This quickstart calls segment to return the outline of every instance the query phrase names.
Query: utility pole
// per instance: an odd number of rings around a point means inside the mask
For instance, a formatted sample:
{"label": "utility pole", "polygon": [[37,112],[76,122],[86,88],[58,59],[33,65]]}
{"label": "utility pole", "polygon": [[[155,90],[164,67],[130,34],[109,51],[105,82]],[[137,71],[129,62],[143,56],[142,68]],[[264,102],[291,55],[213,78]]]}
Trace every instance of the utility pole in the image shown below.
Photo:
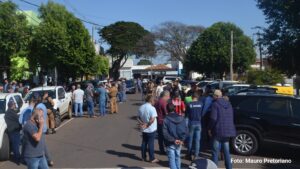
{"label": "utility pole", "polygon": [[257,34],[258,38],[259,51],[260,61],[260,70],[264,69],[263,68],[263,64],[262,53],[261,41],[260,36],[261,35],[259,30]]}
{"label": "utility pole", "polygon": [[231,31],[231,41],[230,56],[230,80],[233,80],[233,31]]}

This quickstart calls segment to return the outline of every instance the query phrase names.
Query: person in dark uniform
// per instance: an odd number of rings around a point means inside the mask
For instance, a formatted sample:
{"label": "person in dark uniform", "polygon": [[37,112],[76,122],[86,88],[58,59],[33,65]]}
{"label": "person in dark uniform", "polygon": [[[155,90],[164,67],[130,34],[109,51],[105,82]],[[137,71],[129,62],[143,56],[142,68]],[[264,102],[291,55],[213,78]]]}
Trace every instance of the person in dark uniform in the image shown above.
{"label": "person in dark uniform", "polygon": [[50,97],[48,91],[45,91],[44,93],[42,102],[43,102],[47,109],[47,114],[48,118],[47,119],[47,123],[48,127],[47,134],[54,134],[56,133],[55,128],[55,116],[53,107],[54,105],[53,99]]}

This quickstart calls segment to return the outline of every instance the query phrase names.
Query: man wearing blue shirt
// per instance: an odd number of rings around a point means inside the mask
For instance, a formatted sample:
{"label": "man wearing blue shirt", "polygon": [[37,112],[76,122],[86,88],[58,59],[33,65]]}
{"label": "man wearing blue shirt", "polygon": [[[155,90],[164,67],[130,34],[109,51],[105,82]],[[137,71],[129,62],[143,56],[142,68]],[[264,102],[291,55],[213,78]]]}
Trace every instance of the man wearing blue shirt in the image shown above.
{"label": "man wearing blue shirt", "polygon": [[99,86],[99,88],[97,88],[97,92],[99,95],[99,108],[100,116],[104,116],[106,115],[106,111],[105,106],[106,108],[107,92],[105,88],[104,89],[104,85],[102,82]]}
{"label": "man wearing blue shirt", "polygon": [[[200,100],[199,102],[198,99],[199,97],[197,93],[193,93],[192,98],[192,102],[189,103],[187,107],[187,114],[189,121],[189,138],[190,138],[188,146],[188,159],[192,159],[192,148],[194,147],[194,155],[195,155],[193,160],[199,157],[200,147],[201,132],[202,126],[201,128],[202,110],[203,104]],[[193,141],[195,145],[196,146],[193,146]]]}
{"label": "man wearing blue shirt", "polygon": [[155,163],[159,161],[154,157],[154,144],[155,136],[157,128],[157,119],[156,121],[157,113],[155,107],[153,106],[155,101],[154,102],[154,98],[152,95],[147,95],[145,101],[147,102],[141,106],[138,111],[138,115],[137,117],[142,133],[142,138],[143,136],[141,148],[142,157],[143,161],[146,161],[146,151],[148,147],[149,153],[149,160],[151,163]]}

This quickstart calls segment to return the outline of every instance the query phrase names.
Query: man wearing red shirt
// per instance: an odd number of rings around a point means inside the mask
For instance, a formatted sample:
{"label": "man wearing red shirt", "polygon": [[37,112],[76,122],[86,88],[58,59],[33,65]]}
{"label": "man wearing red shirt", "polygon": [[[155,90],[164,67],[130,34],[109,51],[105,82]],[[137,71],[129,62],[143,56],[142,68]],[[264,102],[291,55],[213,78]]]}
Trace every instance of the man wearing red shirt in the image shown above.
{"label": "man wearing red shirt", "polygon": [[157,129],[158,135],[158,142],[161,155],[162,154],[166,154],[164,147],[164,143],[163,128],[163,124],[165,116],[168,114],[167,107],[168,100],[170,99],[170,92],[168,91],[163,91],[160,96],[159,100],[156,102],[155,107],[158,115],[157,119],[158,123]]}
{"label": "man wearing red shirt", "polygon": [[174,97],[172,100],[172,102],[175,107],[175,111],[178,115],[183,116],[184,116],[185,110],[186,110],[184,102],[181,100],[179,92],[175,92]]}

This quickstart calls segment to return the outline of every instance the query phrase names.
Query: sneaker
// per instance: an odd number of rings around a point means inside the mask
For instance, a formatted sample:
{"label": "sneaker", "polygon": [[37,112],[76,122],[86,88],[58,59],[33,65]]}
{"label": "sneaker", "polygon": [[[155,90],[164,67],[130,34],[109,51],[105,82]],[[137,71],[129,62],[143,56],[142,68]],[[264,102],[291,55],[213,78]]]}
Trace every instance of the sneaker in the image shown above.
{"label": "sneaker", "polygon": [[51,167],[55,166],[54,165],[54,162],[51,160],[52,161],[48,161],[48,165]]}
{"label": "sneaker", "polygon": [[160,161],[157,159],[155,159],[150,162],[152,163],[158,163]]}

